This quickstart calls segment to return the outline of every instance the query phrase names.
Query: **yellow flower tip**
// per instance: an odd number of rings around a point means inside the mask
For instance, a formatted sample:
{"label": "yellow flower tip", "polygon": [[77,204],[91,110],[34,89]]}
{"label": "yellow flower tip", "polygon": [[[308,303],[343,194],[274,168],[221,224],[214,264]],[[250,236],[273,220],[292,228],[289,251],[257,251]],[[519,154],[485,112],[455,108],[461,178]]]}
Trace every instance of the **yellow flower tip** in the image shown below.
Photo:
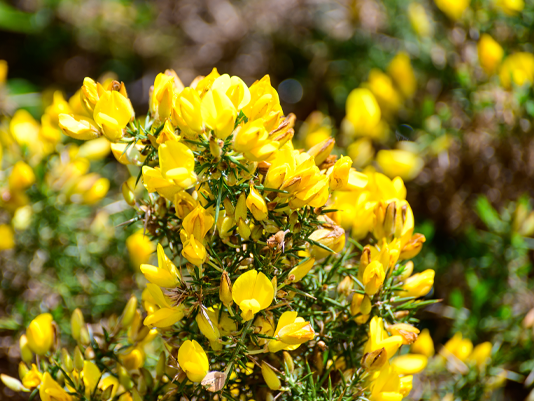
{"label": "yellow flower tip", "polygon": [[292,282],[297,282],[303,279],[313,267],[315,260],[314,258],[309,258],[300,263],[291,270],[288,276],[288,280]]}
{"label": "yellow flower tip", "polygon": [[426,356],[418,354],[407,354],[396,357],[390,360],[391,365],[395,367],[398,373],[404,375],[411,375],[419,373],[425,368],[428,362],[428,358]]}
{"label": "yellow flower tip", "polygon": [[210,318],[207,313],[207,311],[204,307],[204,310],[199,311],[195,319],[200,330],[203,335],[209,340],[213,342],[217,341],[220,337],[220,333],[218,328]]}
{"label": "yellow flower tip", "polygon": [[393,58],[388,67],[387,71],[405,98],[412,98],[416,92],[417,86],[416,78],[408,54],[403,52],[400,52]]}
{"label": "yellow flower tip", "polygon": [[437,7],[452,20],[457,20],[461,18],[465,11],[469,6],[470,0],[434,0]]}
{"label": "yellow flower tip", "polygon": [[320,166],[328,157],[333,149],[335,142],[335,138],[328,137],[328,138],[319,143],[315,145],[306,152],[313,157],[317,166]]}
{"label": "yellow flower tip", "polygon": [[209,230],[210,230],[214,223],[214,217],[205,209],[201,205],[197,205],[184,219],[182,223],[183,228],[188,235],[194,235],[195,238],[201,241],[203,240]]}
{"label": "yellow flower tip", "polygon": [[494,40],[491,36],[487,34],[483,34],[480,39],[477,46],[478,54],[479,61],[481,66],[488,75],[492,75],[496,72],[501,62],[504,55],[504,51],[500,44]]}
{"label": "yellow flower tip", "polygon": [[[340,227],[332,223],[329,227],[316,230],[309,236],[310,239],[319,243],[325,246],[335,253],[341,252],[345,245],[345,231]],[[317,245],[313,245],[311,249],[311,253],[315,258],[320,259],[331,255],[331,252]]]}
{"label": "yellow flower tip", "polygon": [[415,234],[405,243],[401,251],[399,258],[400,260],[404,260],[411,259],[418,255],[422,248],[423,244],[426,240],[425,236],[421,234]]}
{"label": "yellow flower tip", "polygon": [[232,296],[235,303],[239,306],[242,311],[242,316],[245,321],[251,320],[254,316],[254,314],[270,306],[274,297],[274,289],[270,280],[261,272],[259,273],[255,270],[250,270],[238,277],[232,288]]}
{"label": "yellow flower tip", "polygon": [[13,229],[10,225],[4,224],[0,224],[0,251],[12,249],[15,247],[15,235]]}
{"label": "yellow flower tip", "polygon": [[390,115],[397,112],[401,108],[402,99],[393,84],[392,80],[388,75],[377,69],[372,69],[369,74],[368,82],[363,85],[364,87],[369,88],[375,97],[384,115]]}
{"label": "yellow flower tip", "polygon": [[82,376],[86,391],[86,395],[91,396],[92,392],[96,387],[101,377],[101,373],[98,367],[92,362],[86,360],[83,365]]}
{"label": "yellow flower tip", "polygon": [[212,88],[203,96],[201,103],[201,112],[202,118],[206,126],[213,131],[214,135],[218,138],[224,140],[232,133],[237,115],[237,110],[231,100],[224,92],[222,88]]}
{"label": "yellow flower tip", "polygon": [[120,355],[120,359],[121,363],[128,371],[140,369],[144,364],[146,358],[145,353],[142,348],[138,347],[134,347],[131,351],[124,355]]}
{"label": "yellow flower tip", "polygon": [[468,339],[464,339],[461,333],[458,332],[448,341],[440,351],[444,356],[448,357],[452,354],[457,358],[462,361],[466,361],[473,349],[473,343]]}
{"label": "yellow flower tip", "polygon": [[229,276],[227,272],[225,271],[224,271],[221,276],[220,286],[219,291],[219,296],[221,301],[224,305],[228,307],[233,303],[232,292],[232,284]]}
{"label": "yellow flower tip", "polygon": [[421,273],[416,274],[406,279],[403,288],[402,294],[405,296],[412,296],[417,298],[422,297],[428,294],[433,286],[434,282],[435,270],[428,269]]}
{"label": "yellow flower tip", "polygon": [[111,91],[105,91],[100,97],[94,108],[93,116],[94,120],[101,129],[104,135],[112,142],[116,142],[121,139],[123,135],[123,131],[126,126],[134,116],[133,109],[131,105],[130,100],[118,91],[113,90]]}
{"label": "yellow flower tip", "polygon": [[166,255],[160,243],[157,247],[158,263],[158,267],[146,264],[142,264],[140,267],[141,272],[142,272],[147,280],[161,287],[168,288],[174,288],[180,284],[180,280],[178,270],[172,262]]}
{"label": "yellow flower tip", "polygon": [[135,233],[126,239],[126,246],[130,256],[130,260],[136,269],[142,264],[146,264],[149,260],[152,253],[156,250],[154,245],[147,236],[144,235],[142,230]]}
{"label": "yellow flower tip", "polygon": [[284,327],[279,330],[278,334],[278,338],[284,343],[292,345],[297,345],[312,340],[315,336],[315,332],[313,328],[309,322],[299,322],[295,321],[295,322]]}
{"label": "yellow flower tip", "polygon": [[376,160],[378,164],[386,176],[392,178],[399,176],[405,181],[409,181],[417,177],[424,165],[423,159],[411,151],[398,149],[396,150],[382,150],[378,152]]}
{"label": "yellow flower tip", "polygon": [[38,355],[45,355],[53,346],[55,338],[55,329],[53,323],[53,319],[52,315],[48,313],[45,313],[38,316],[31,322],[26,331],[26,335],[29,347],[31,351]]}
{"label": "yellow flower tip", "polygon": [[22,382],[17,379],[12,377],[5,374],[0,374],[0,379],[5,386],[11,390],[17,392],[26,392],[30,391],[29,389],[24,386]]}
{"label": "yellow flower tip", "polygon": [[255,219],[260,221],[265,220],[268,216],[268,209],[265,201],[263,197],[257,191],[251,183],[250,185],[250,190],[249,194],[246,199],[246,205],[248,209],[253,215]]}
{"label": "yellow flower tip", "polygon": [[341,190],[346,189],[349,183],[349,179],[351,174],[352,159],[348,156],[344,156],[337,160],[336,162],[329,172],[329,182],[331,191],[337,190]]}
{"label": "yellow flower tip", "polygon": [[410,349],[411,353],[424,355],[429,358],[433,356],[435,353],[433,341],[431,337],[430,333],[428,329],[424,329],[419,335],[414,343],[412,344]]}
{"label": "yellow flower tip", "polygon": [[346,118],[352,125],[354,130],[354,134],[358,136],[373,136],[381,120],[381,111],[377,100],[371,91],[366,88],[358,88],[351,91],[346,102]]}
{"label": "yellow flower tip", "polygon": [[11,190],[20,191],[26,189],[35,183],[36,179],[35,175],[32,168],[29,165],[22,161],[19,161],[15,163],[8,179],[8,184]]}
{"label": "yellow flower tip", "polygon": [[178,353],[178,362],[182,370],[186,373],[189,380],[197,383],[201,382],[209,371],[209,362],[205,352],[198,342],[194,340],[186,340],[180,347]]}

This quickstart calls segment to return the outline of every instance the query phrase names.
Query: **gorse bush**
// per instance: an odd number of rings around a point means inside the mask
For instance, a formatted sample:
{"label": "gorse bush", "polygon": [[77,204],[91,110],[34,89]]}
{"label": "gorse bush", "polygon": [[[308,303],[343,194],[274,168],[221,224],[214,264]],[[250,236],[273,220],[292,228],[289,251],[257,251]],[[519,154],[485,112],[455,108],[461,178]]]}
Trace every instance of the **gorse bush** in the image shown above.
{"label": "gorse bush", "polygon": [[[75,139],[112,142],[110,147],[120,162],[141,167],[138,177],[149,194],[134,195],[135,179],[127,180],[121,188],[125,199],[138,213],[129,223],[141,221],[147,235],[157,242],[157,266],[143,263],[139,266],[147,281],[138,311],[133,297],[120,319],[113,318],[96,325],[86,326],[79,310],[72,315],[71,332],[78,345],[74,352],[58,351],[59,334],[50,314],[41,315],[31,322],[22,341],[21,381],[3,376],[10,389],[39,392],[42,399],[155,399],[162,394],[172,397],[271,399],[275,396],[291,399],[402,399],[412,388],[412,375],[425,368],[427,356],[405,352],[418,336],[416,311],[434,301],[423,300],[433,285],[434,273],[431,269],[414,275],[411,259],[420,252],[425,237],[414,233],[414,219],[403,181],[372,172],[356,172],[349,157],[331,154],[335,143],[330,137],[305,152],[292,147],[294,116],[284,116],[276,92],[267,76],[248,87],[240,78],[221,75],[215,69],[208,76],[196,78],[186,89],[172,70],[158,75],[150,94],[149,116],[136,120],[124,85],[114,81],[102,84],[86,78],[79,95],[79,108],[58,116],[59,128]],[[364,195],[369,200],[358,205],[361,217],[356,240],[339,225],[339,211],[330,207],[332,194]],[[158,358],[153,343],[164,346],[156,366],[149,361]]]}

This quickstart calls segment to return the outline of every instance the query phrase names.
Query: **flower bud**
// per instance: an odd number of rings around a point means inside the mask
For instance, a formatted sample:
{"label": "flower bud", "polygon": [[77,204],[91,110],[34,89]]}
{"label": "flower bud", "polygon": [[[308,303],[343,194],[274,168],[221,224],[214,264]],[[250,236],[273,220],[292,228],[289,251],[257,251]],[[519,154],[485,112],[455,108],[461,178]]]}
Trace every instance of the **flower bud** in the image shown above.
{"label": "flower bud", "polygon": [[477,45],[479,62],[481,66],[488,75],[493,75],[496,71],[499,65],[502,60],[504,53],[503,49],[498,42],[495,41],[491,36],[487,34],[483,34],[480,39]]}
{"label": "flower bud", "polygon": [[251,235],[251,231],[250,227],[243,219],[239,219],[238,223],[236,224],[238,225],[237,230],[239,234],[243,239],[245,242],[249,239]]}
{"label": "flower bud", "polygon": [[129,390],[133,388],[134,384],[127,370],[121,365],[117,365],[117,372],[120,384],[127,390]]}
{"label": "flower bud", "polygon": [[186,373],[189,380],[196,383],[201,382],[208,372],[209,370],[209,362],[206,354],[202,347],[194,340],[186,340],[180,347],[178,354],[178,361],[182,370]]}
{"label": "flower bud", "polygon": [[83,370],[84,362],[84,358],[82,353],[79,347],[77,346],[75,347],[74,356],[74,368],[77,372],[81,372]]}
{"label": "flower bud", "polygon": [[84,355],[85,359],[89,359],[90,360],[95,359],[96,355],[94,349],[91,347],[87,347],[85,350]]}
{"label": "flower bud", "polygon": [[143,401],[143,399],[140,394],[138,390],[134,387],[132,387],[131,390],[132,397],[132,401]]}
{"label": "flower bud", "polygon": [[254,226],[251,232],[251,236],[252,240],[256,242],[257,241],[262,237],[263,233],[263,228],[261,225],[257,225],[255,226]]}
{"label": "flower bud", "polygon": [[[316,230],[309,236],[310,239],[325,246],[335,253],[341,252],[345,245],[345,231],[340,227],[336,225],[332,225],[329,227]],[[311,249],[311,253],[315,258],[320,259],[332,255],[329,251],[314,244]]]}
{"label": "flower bud", "polygon": [[29,363],[33,360],[33,354],[29,346],[27,336],[23,334],[20,338],[19,343],[19,345],[21,353],[21,357],[24,362]]}
{"label": "flower bud", "polygon": [[74,368],[73,361],[70,355],[67,350],[68,349],[62,348],[61,353],[61,357],[62,365],[65,371],[69,373],[71,373],[72,372]]}
{"label": "flower bud", "polygon": [[353,288],[354,284],[353,279],[349,276],[345,276],[342,281],[338,284],[337,289],[338,293],[343,295],[348,296]]}
{"label": "flower bud", "polygon": [[242,220],[245,221],[247,217],[247,201],[245,193],[244,192],[239,195],[235,210],[235,217],[236,221]]}
{"label": "flower bud", "polygon": [[315,262],[315,258],[308,258],[300,263],[291,270],[288,276],[288,280],[292,282],[297,282],[303,279],[313,267]]}
{"label": "flower bud", "polygon": [[80,115],[60,114],[59,117],[59,126],[64,134],[78,140],[90,140],[98,138],[101,135],[100,130],[96,123],[91,119]]}
{"label": "flower bud", "polygon": [[81,333],[81,331],[85,324],[84,318],[82,313],[80,309],[78,308],[76,309],[75,309],[71,316],[71,334],[74,339],[78,342],[80,341]]}
{"label": "flower bud", "polygon": [[131,297],[127,303],[123,312],[121,321],[121,325],[124,329],[125,328],[129,327],[133,321],[137,307],[137,299],[135,296],[131,296]]}
{"label": "flower bud", "polygon": [[55,331],[53,324],[53,319],[52,315],[48,313],[44,313],[35,318],[30,324],[26,332],[27,341],[30,348],[33,352],[39,355],[45,355],[52,347],[54,343]]}
{"label": "flower bud", "polygon": [[388,359],[387,352],[385,348],[381,348],[374,351],[365,354],[361,361],[361,366],[365,369],[369,371],[374,371],[378,370],[384,366]]}
{"label": "flower bud", "polygon": [[290,352],[284,351],[283,350],[283,355],[285,366],[287,367],[287,371],[291,373],[294,371],[294,363],[293,359],[289,353]]}
{"label": "flower bud", "polygon": [[4,385],[11,390],[16,392],[27,391],[28,391],[19,380],[10,376],[4,374],[0,374],[0,378]]}
{"label": "flower bud", "polygon": [[233,302],[232,295],[232,284],[229,276],[227,272],[223,271],[221,278],[219,290],[219,296],[221,301],[225,306],[230,307],[230,306]]}
{"label": "flower bud", "polygon": [[26,376],[26,374],[30,371],[27,365],[22,361],[19,364],[18,372],[19,374],[19,378],[22,379]]}
{"label": "flower bud", "polygon": [[85,325],[81,327],[80,334],[80,343],[85,346],[89,345],[91,341],[90,335],[88,329]]}
{"label": "flower bud", "polygon": [[268,387],[272,390],[279,390],[281,387],[281,382],[280,380],[272,368],[264,361],[262,361],[261,365],[261,369],[262,375]]}
{"label": "flower bud", "polygon": [[414,267],[414,263],[412,261],[408,261],[404,266],[404,269],[400,275],[398,276],[401,281],[405,281],[406,279],[412,275]]}
{"label": "flower bud", "polygon": [[209,142],[209,146],[210,152],[215,159],[219,158],[221,156],[222,150],[222,145],[224,145],[224,141],[219,140],[213,136],[211,136]]}
{"label": "flower bud", "polygon": [[174,201],[175,208],[176,214],[182,220],[198,206],[198,201],[193,198],[188,192],[184,191],[180,191],[175,194]]}
{"label": "flower bud", "polygon": [[159,380],[165,375],[166,361],[165,351],[162,351],[159,356],[158,361],[156,367],[156,379]]}
{"label": "flower bud", "polygon": [[128,181],[125,181],[122,185],[121,189],[123,197],[127,204],[131,206],[135,205],[135,195],[134,193],[128,184]]}
{"label": "flower bud", "polygon": [[300,321],[285,326],[279,331],[277,335],[280,340],[284,343],[292,345],[302,344],[303,343],[313,339],[315,336],[314,330],[309,322],[304,322]]}

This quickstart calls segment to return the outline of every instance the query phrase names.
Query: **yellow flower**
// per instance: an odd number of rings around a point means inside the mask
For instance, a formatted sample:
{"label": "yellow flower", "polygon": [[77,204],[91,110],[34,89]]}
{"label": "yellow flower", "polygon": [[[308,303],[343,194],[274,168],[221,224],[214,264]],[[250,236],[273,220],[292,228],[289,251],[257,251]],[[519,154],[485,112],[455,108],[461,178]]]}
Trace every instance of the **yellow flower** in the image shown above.
{"label": "yellow flower", "polygon": [[264,199],[257,191],[254,187],[252,183],[250,185],[250,190],[249,194],[246,199],[246,205],[248,209],[253,215],[255,219],[260,221],[265,220],[268,216],[268,211],[266,203]]}
{"label": "yellow flower", "polygon": [[423,243],[427,240],[422,234],[415,234],[405,243],[401,250],[401,253],[399,259],[404,260],[410,259],[416,256],[421,251]]}
{"label": "yellow flower", "polygon": [[279,340],[270,340],[268,344],[269,351],[274,353],[283,350],[293,350],[303,343],[311,340],[315,337],[315,333],[310,323],[305,321],[302,317],[297,317],[297,312],[286,311],[280,316],[274,335]]}
{"label": "yellow flower", "polygon": [[407,354],[395,357],[390,361],[391,365],[395,367],[398,373],[404,375],[411,375],[419,373],[425,368],[428,362],[428,358],[426,356],[418,354]]}
{"label": "yellow flower", "polygon": [[164,73],[160,73],[156,76],[155,81],[150,93],[149,106],[150,111],[156,120],[162,121],[170,116],[173,103],[174,94],[183,90],[183,85],[176,74],[173,70],[168,70]]}
{"label": "yellow flower", "polygon": [[228,96],[223,92],[222,87],[218,89],[212,89],[208,91],[201,101],[201,110],[202,118],[206,126],[212,130],[217,138],[224,140],[232,133],[237,115],[237,110]]}
{"label": "yellow flower", "polygon": [[183,188],[177,184],[172,180],[164,178],[162,174],[161,169],[157,168],[152,168],[148,166],[143,166],[142,170],[143,178],[143,184],[148,192],[158,192],[162,196],[168,200],[173,201],[175,197],[178,193],[183,191]]}
{"label": "yellow flower", "polygon": [[370,401],[401,401],[403,397],[401,390],[401,384],[399,374],[393,366],[389,365],[385,365],[380,371],[379,376],[371,383],[371,392]]}
{"label": "yellow flower", "polygon": [[358,314],[367,315],[371,312],[372,307],[369,296],[362,294],[358,293],[354,293],[352,298],[351,303],[350,309],[353,316]]}
{"label": "yellow flower", "polygon": [[351,91],[346,102],[346,119],[353,125],[355,134],[359,136],[374,136],[381,119],[381,111],[378,103],[374,95],[369,89],[363,88],[359,88]]}
{"label": "yellow flower", "polygon": [[385,273],[383,265],[378,261],[372,261],[365,269],[363,275],[363,285],[364,283],[366,293],[370,296],[376,294],[381,287],[384,281],[385,277]]}
{"label": "yellow flower", "polygon": [[53,346],[55,335],[55,330],[53,324],[53,319],[52,315],[48,313],[44,313],[39,315],[31,322],[26,331],[26,335],[29,347],[31,351],[38,355],[45,355]]}
{"label": "yellow flower", "polygon": [[[327,226],[327,227],[315,230],[308,238],[327,247],[335,253],[341,252],[345,245],[345,231],[340,227],[334,224]],[[331,255],[331,253],[325,249],[320,247],[317,245],[313,245],[311,252],[314,257],[320,259]]]}
{"label": "yellow flower", "polygon": [[369,74],[368,82],[363,85],[364,87],[369,88],[375,97],[383,114],[390,115],[398,111],[402,102],[401,97],[394,87],[392,79],[388,75],[377,69],[372,69]]}
{"label": "yellow flower", "polygon": [[229,98],[236,109],[239,110],[243,109],[250,102],[251,98],[250,92],[248,87],[239,77],[235,76],[230,77],[228,74],[224,74],[214,80],[210,90],[219,90],[223,93]]}
{"label": "yellow flower", "polygon": [[445,344],[441,351],[442,354],[448,357],[451,354],[458,358],[458,359],[462,361],[466,361],[473,349],[473,343],[468,339],[463,339],[462,334],[458,332]]}
{"label": "yellow flower", "polygon": [[143,264],[139,267],[147,280],[161,287],[170,288],[177,287],[180,283],[179,271],[165,253],[161,244],[157,244],[158,267],[151,265]]}
{"label": "yellow flower", "polygon": [[372,352],[378,349],[384,348],[386,351],[388,359],[394,355],[402,344],[403,340],[401,336],[395,335],[390,337],[384,328],[383,319],[375,316],[371,320],[369,328],[369,339],[364,348],[364,353]]}
{"label": "yellow flower", "polygon": [[101,376],[101,373],[99,369],[93,362],[85,360],[83,368],[82,373],[83,382],[85,387],[85,394],[87,398],[91,397],[92,393],[96,388]]}
{"label": "yellow flower", "polygon": [[198,201],[191,196],[188,192],[184,191],[180,191],[175,194],[174,201],[175,208],[177,216],[182,220],[197,207]]}
{"label": "yellow flower", "polygon": [[420,331],[415,327],[409,324],[403,323],[398,323],[388,327],[388,331],[394,335],[400,335],[403,339],[403,344],[407,345],[411,344],[416,340],[418,335]]}
{"label": "yellow flower", "polygon": [[261,368],[262,375],[268,387],[273,391],[278,390],[281,388],[281,384],[280,380],[272,368],[264,361],[262,361]]}
{"label": "yellow flower", "polygon": [[214,221],[214,217],[205,209],[201,205],[197,205],[197,207],[186,216],[181,225],[188,235],[195,235],[193,236],[201,242],[213,225]]}
{"label": "yellow flower", "polygon": [[159,161],[162,177],[166,179],[171,180],[178,186],[184,189],[186,189],[194,185],[197,181],[197,177],[194,171],[195,161],[193,152],[185,145],[180,142],[171,141],[160,145],[158,149]]}
{"label": "yellow flower", "polygon": [[176,306],[172,306],[170,301],[163,293],[160,287],[155,284],[147,283],[147,287],[149,296],[145,293],[145,303],[153,304],[148,306],[156,305],[161,308],[156,310],[145,318],[143,323],[147,326],[154,327],[168,327],[173,325],[184,317],[184,309],[182,305]]}
{"label": "yellow flower", "polygon": [[370,371],[376,371],[381,369],[388,361],[386,353],[385,348],[383,348],[364,354],[361,361],[361,365],[365,370]]}
{"label": "yellow flower", "polygon": [[23,109],[19,109],[14,114],[10,122],[9,128],[13,137],[19,146],[27,146],[30,151],[31,155],[40,155],[48,153],[48,149],[44,149],[40,137],[40,125],[32,116],[29,112]]}
{"label": "yellow flower", "polygon": [[193,234],[189,235],[183,229],[180,233],[181,240],[183,245],[182,254],[189,262],[196,266],[201,266],[206,260],[208,256],[207,252],[202,242],[196,238]]}
{"label": "yellow flower", "polygon": [[56,127],[57,127],[59,121],[58,118],[60,114],[65,114],[71,113],[71,109],[68,102],[65,100],[61,91],[55,91],[53,94],[53,100],[52,104],[48,106],[45,110],[45,115],[49,118],[51,123]]}
{"label": "yellow flower", "polygon": [[201,98],[203,98],[207,92],[211,87],[213,83],[220,75],[215,67],[207,76],[203,77],[204,76],[199,76],[189,85],[197,91]]}
{"label": "yellow flower", "polygon": [[186,340],[180,347],[178,353],[178,361],[182,370],[186,373],[189,380],[193,382],[201,382],[208,372],[209,370],[209,362],[206,354],[198,342],[194,340]]}
{"label": "yellow flower", "polygon": [[329,183],[331,191],[344,189],[348,185],[352,162],[351,158],[347,156],[343,156],[338,160],[336,162],[329,172]]}
{"label": "yellow flower", "polygon": [[417,88],[417,83],[413,68],[412,67],[408,53],[400,52],[393,58],[388,67],[387,71],[404,97],[407,98],[413,98]]}
{"label": "yellow flower", "polygon": [[31,389],[36,387],[39,386],[44,376],[40,373],[35,364],[32,364],[32,366],[31,370],[26,373],[22,379],[22,383],[26,388]]}
{"label": "yellow flower", "polygon": [[228,307],[233,303],[232,292],[232,284],[229,276],[227,272],[225,271],[224,271],[221,276],[220,286],[219,291],[219,297],[221,301],[224,305]]}
{"label": "yellow flower", "polygon": [[412,27],[417,34],[421,37],[427,37],[433,35],[433,27],[431,21],[428,16],[423,5],[414,2],[409,4],[408,11],[408,16]]}
{"label": "yellow flower", "polygon": [[15,248],[14,232],[10,225],[4,224],[0,224],[0,251],[11,249]]}
{"label": "yellow flower", "polygon": [[144,235],[142,230],[133,234],[126,239],[126,246],[128,250],[132,264],[137,268],[142,264],[146,264],[149,260],[153,252],[156,250],[154,245],[147,236]]}
{"label": "yellow flower", "polygon": [[[146,159],[146,156],[141,153],[145,147],[140,140],[136,143],[130,145],[126,143],[110,143],[111,150],[114,156],[121,164],[128,165],[132,165],[141,166]],[[106,140],[108,138],[102,138]],[[143,166],[144,168],[149,166]]]}
{"label": "yellow flower", "polygon": [[431,337],[428,329],[424,329],[417,338],[417,340],[412,344],[410,349],[411,353],[422,354],[429,358],[433,356],[435,352],[434,347],[433,341]]}
{"label": "yellow flower", "polygon": [[110,186],[110,182],[107,178],[101,177],[95,173],[91,173],[80,178],[74,189],[74,193],[82,194],[83,203],[88,204],[94,204],[104,198],[108,191]]}
{"label": "yellow flower", "polygon": [[242,153],[248,160],[258,162],[269,159],[279,148],[279,142],[272,140],[265,128],[262,120],[258,119],[259,120],[250,121],[235,132],[233,145],[235,150]]}
{"label": "yellow flower", "polygon": [[100,83],[97,83],[89,77],[85,77],[79,94],[82,105],[88,114],[88,116],[93,116],[94,109],[100,97],[100,94],[104,92],[105,90]]}
{"label": "yellow flower", "polygon": [[22,161],[18,161],[14,166],[8,179],[8,183],[11,190],[23,190],[29,187],[34,183],[36,179],[33,170],[29,165]]}
{"label": "yellow flower", "polygon": [[20,338],[19,341],[19,346],[21,354],[21,357],[24,362],[29,363],[33,360],[33,354],[29,346],[27,336],[23,334]]}
{"label": "yellow flower", "polygon": [[274,294],[274,289],[271,282],[263,273],[259,273],[255,270],[249,270],[238,278],[235,282],[232,289],[232,296],[234,301],[240,308],[242,312],[242,316],[245,321],[251,320],[257,312],[270,306],[273,300]]}
{"label": "yellow flower", "polygon": [[100,138],[93,140],[88,141],[81,145],[78,152],[78,157],[82,157],[92,161],[95,160],[101,160],[109,154],[111,150],[111,145],[109,141],[104,137],[100,137]]}
{"label": "yellow flower", "polygon": [[523,0],[497,0],[496,3],[497,7],[499,7],[502,11],[508,15],[513,16],[518,14],[524,9],[524,5],[525,5]]}
{"label": "yellow flower", "polygon": [[504,55],[504,51],[500,44],[494,40],[491,36],[487,34],[483,34],[480,39],[477,46],[478,50],[478,55],[479,61],[481,66],[488,75],[491,75],[495,73],[501,62]]}
{"label": "yellow flower", "polygon": [[282,112],[277,91],[271,86],[270,78],[269,75],[265,75],[261,80],[254,82],[249,89],[250,93],[250,101],[242,110],[249,120],[249,121],[253,121],[257,119],[267,117],[272,113],[282,113]]}
{"label": "yellow flower", "polygon": [[157,144],[162,144],[168,141],[177,141],[181,138],[179,136],[175,134],[175,128],[174,128],[169,120],[165,120],[164,127],[161,131],[156,141]]}
{"label": "yellow flower", "polygon": [[414,179],[422,169],[424,165],[423,160],[413,152],[406,150],[396,149],[398,150],[380,150],[377,155],[376,161],[386,176],[393,178],[399,176],[404,180],[407,181]]}
{"label": "yellow flower", "polygon": [[452,20],[458,20],[462,16],[464,12],[469,6],[470,0],[434,0],[436,6]]}
{"label": "yellow flower", "polygon": [[501,83],[504,88],[509,89],[512,87],[512,81],[516,86],[531,85],[534,81],[534,54],[523,52],[518,52],[507,57],[502,64],[500,70],[499,75]]}
{"label": "yellow flower", "polygon": [[136,370],[143,367],[146,357],[145,353],[142,347],[136,346],[138,347],[131,347],[130,351],[126,354],[120,355],[119,357],[122,365],[128,370]]}
{"label": "yellow flower", "polygon": [[316,165],[318,166],[322,164],[326,160],[330,154],[334,146],[335,142],[334,138],[329,137],[311,147],[307,152],[311,156],[313,157]]}
{"label": "yellow flower", "polygon": [[428,294],[433,286],[434,282],[435,270],[428,269],[423,272],[414,275],[405,280],[403,287],[403,291],[401,291],[402,296],[412,296],[417,298],[422,297]]}
{"label": "yellow flower", "polygon": [[72,397],[56,382],[48,372],[45,372],[43,376],[43,380],[39,388],[39,394],[41,401],[72,401]]}
{"label": "yellow flower", "polygon": [[468,358],[468,361],[475,363],[479,369],[483,369],[490,359],[492,351],[492,345],[489,341],[476,345]]}
{"label": "yellow flower", "polygon": [[133,109],[129,99],[117,91],[113,90],[111,91],[105,91],[100,97],[94,109],[94,120],[102,130],[103,134],[112,142],[116,142],[122,138],[123,130],[134,116]]}
{"label": "yellow flower", "polygon": [[173,103],[172,116],[172,120],[173,124],[179,127],[182,132],[190,136],[195,136],[199,134],[203,131],[203,123],[201,111],[201,98],[196,90],[188,87],[183,90],[179,95],[175,96]]}

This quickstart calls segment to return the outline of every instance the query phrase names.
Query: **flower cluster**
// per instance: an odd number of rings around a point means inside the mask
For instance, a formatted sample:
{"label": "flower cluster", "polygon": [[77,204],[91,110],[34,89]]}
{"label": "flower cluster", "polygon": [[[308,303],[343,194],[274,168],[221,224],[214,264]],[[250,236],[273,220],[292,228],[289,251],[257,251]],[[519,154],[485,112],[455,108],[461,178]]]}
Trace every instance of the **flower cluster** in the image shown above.
{"label": "flower cluster", "polygon": [[[57,117],[64,134],[87,141],[86,147],[100,141],[109,143],[114,156],[134,174],[121,188],[126,202],[138,212],[130,222],[142,221],[146,234],[157,243],[157,264],[147,263],[147,254],[152,248],[138,232],[127,243],[147,283],[140,300],[145,312],[124,312],[121,328],[129,326],[129,345],[120,350],[107,348],[120,329],[104,328],[105,347],[81,329],[79,313],[73,317],[73,336],[85,348],[87,370],[53,369],[37,384],[44,395],[53,390],[59,399],[90,397],[99,392],[112,399],[103,383],[124,376],[121,366],[129,372],[129,381],[140,380],[135,387],[119,381],[117,388],[133,397],[160,392],[198,396],[216,391],[229,400],[241,396],[271,399],[278,390],[285,398],[318,396],[330,381],[338,398],[401,399],[410,392],[412,375],[424,369],[426,359],[413,366],[414,355],[394,356],[417,339],[415,311],[434,301],[421,301],[432,289],[434,276],[432,269],[414,275],[412,258],[418,254],[426,238],[414,232],[414,220],[402,178],[391,179],[373,171],[357,172],[350,157],[334,155],[335,141],[328,137],[306,151],[293,147],[295,115],[284,116],[277,93],[267,76],[248,87],[239,77],[219,74],[215,68],[207,77],[198,77],[186,88],[172,70],[158,75],[150,91],[149,114],[145,119],[135,119],[124,85],[115,81],[101,84],[87,78],[77,97],[84,110],[67,109]],[[166,355],[165,379],[158,373],[165,386],[142,387],[149,381],[144,366],[145,345],[154,337],[162,338]],[[45,334],[42,349],[29,347],[34,354],[47,354],[53,344]],[[148,193],[140,195],[132,190],[140,179]],[[52,316],[44,315],[36,323],[48,327]],[[32,344],[32,324],[22,343]],[[87,357],[96,346],[110,351]],[[23,389],[31,381],[21,374]],[[110,352],[121,354],[111,364]]]}

